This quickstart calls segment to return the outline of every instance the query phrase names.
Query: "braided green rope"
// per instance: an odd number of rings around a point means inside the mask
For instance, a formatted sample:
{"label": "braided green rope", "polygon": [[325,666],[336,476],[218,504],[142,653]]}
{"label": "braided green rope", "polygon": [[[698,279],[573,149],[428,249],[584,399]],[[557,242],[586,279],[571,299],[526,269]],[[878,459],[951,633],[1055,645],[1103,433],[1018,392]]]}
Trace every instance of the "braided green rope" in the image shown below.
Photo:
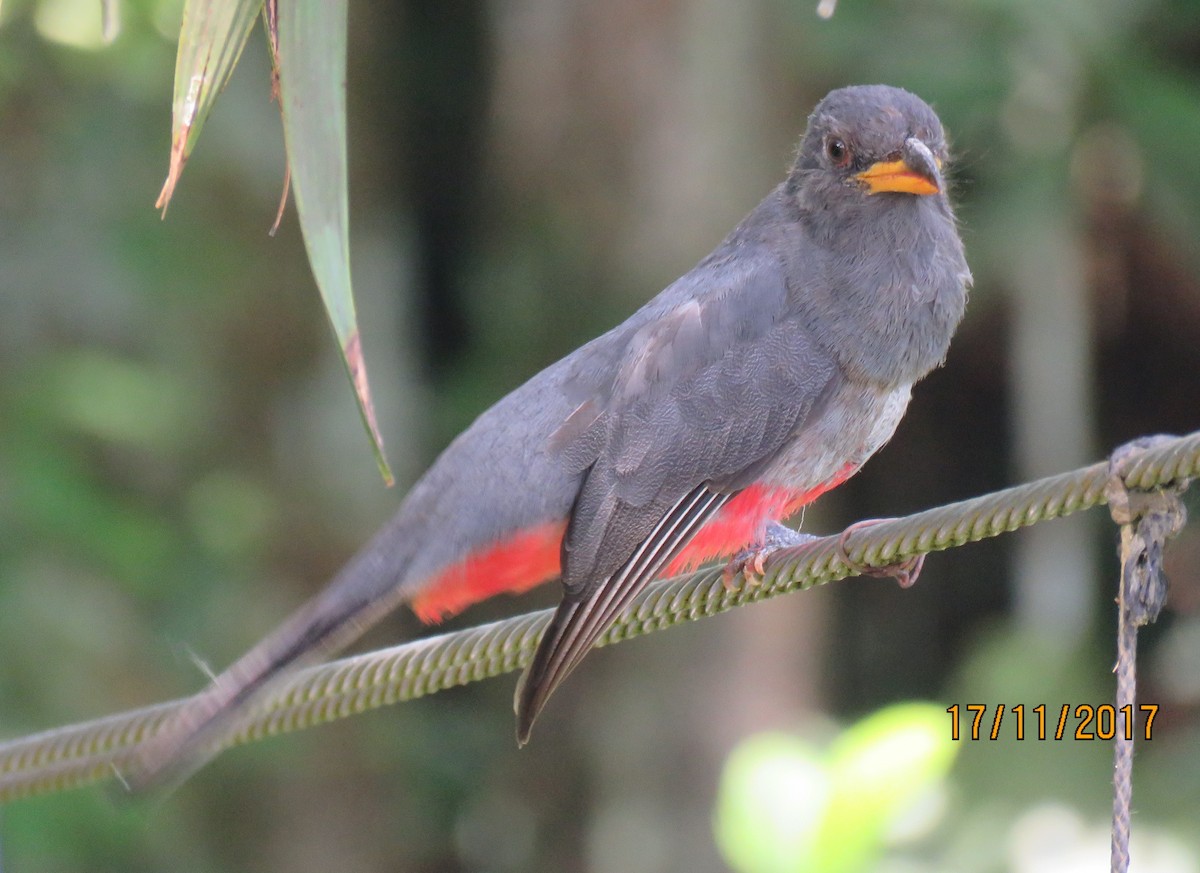
{"label": "braided green rope", "polygon": [[[299,672],[253,714],[229,746],[307,727],[516,670],[531,658],[550,609],[332,662]],[[1088,509],[1103,503],[1108,464],[1099,464],[857,530],[846,541],[846,554],[860,565],[884,567],[930,551],[940,551]],[[838,555],[837,537],[825,537],[795,548],[782,549],[768,556],[760,583],[725,586],[721,567],[656,582],[640,595],[597,644],[605,645],[772,597],[844,578],[853,571]],[[0,802],[81,786],[114,775],[178,704],[178,700],[0,743]],[[1200,475],[1200,435],[1199,431],[1149,450],[1128,463],[1125,481],[1130,489],[1149,490]]]}

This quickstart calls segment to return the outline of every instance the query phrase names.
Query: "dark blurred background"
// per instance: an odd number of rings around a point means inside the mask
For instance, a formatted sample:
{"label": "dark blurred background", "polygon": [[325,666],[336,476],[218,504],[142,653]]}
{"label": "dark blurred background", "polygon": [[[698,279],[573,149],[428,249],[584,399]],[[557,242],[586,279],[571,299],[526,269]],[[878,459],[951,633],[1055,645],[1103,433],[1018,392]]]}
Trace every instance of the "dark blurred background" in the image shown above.
{"label": "dark blurred background", "polygon": [[[946,365],[921,384],[896,438],[857,478],[808,512],[805,529],[828,533],[857,518],[902,514],[1089,463],[1135,435],[1200,429],[1200,4],[1183,0],[845,1],[824,21],[811,0],[665,0],[351,3],[349,91],[354,279],[380,421],[400,485],[382,488],[290,212],[275,240],[267,237],[285,169],[263,38],[256,32],[200,140],[164,223],[151,206],[166,171],[178,0],[127,0],[117,41],[101,45],[96,0],[6,0],[0,13],[0,732],[5,738],[181,695],[204,682],[193,658],[223,666],[322,584],[391,512],[410,481],[483,408],[546,364],[616,323],[704,255],[784,174],[811,106],[832,87],[876,80],[910,88],[935,105],[955,144],[954,188],[976,289]],[[914,590],[859,578],[597,652],[554,699],[526,750],[512,740],[511,676],[227,753],[159,806],[120,808],[94,788],[13,804],[0,816],[0,846],[11,870],[675,871],[725,869],[710,830],[718,773],[731,747],[755,731],[780,728],[816,738],[888,702],[1099,704],[1111,698],[1115,531],[1102,510],[932,557]],[[964,743],[945,790],[950,801],[923,836],[888,851],[878,870],[1082,870],[1047,858],[1106,858],[1111,749],[1105,742]],[[1173,595],[1165,618],[1143,635],[1141,699],[1162,705],[1153,740],[1138,751],[1135,796],[1144,870],[1195,871],[1200,867],[1200,527],[1191,526],[1167,555]],[[551,589],[474,608],[451,628],[554,602]],[[406,613],[373,632],[363,648],[424,632]]]}

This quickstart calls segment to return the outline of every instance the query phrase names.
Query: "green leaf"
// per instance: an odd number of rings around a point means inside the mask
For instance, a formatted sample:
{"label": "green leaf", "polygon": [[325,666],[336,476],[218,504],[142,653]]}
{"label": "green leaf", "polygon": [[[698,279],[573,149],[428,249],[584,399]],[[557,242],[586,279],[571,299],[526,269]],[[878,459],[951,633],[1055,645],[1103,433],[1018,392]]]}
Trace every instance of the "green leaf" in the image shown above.
{"label": "green leaf", "polygon": [[243,50],[255,17],[263,5],[263,0],[185,0],[176,64],[172,113],[172,143],[168,175],[155,206],[165,211],[200,131],[216,98],[227,82]]}
{"label": "green leaf", "polygon": [[811,848],[817,837],[832,788],[826,766],[820,755],[811,745],[797,737],[780,732],[757,734],[745,740],[729,755],[721,778],[714,824],[716,842],[729,866],[739,873],[794,873],[811,869]]}
{"label": "green leaf", "polygon": [[295,0],[280,4],[276,18],[281,111],[297,209],[309,259],[331,323],[342,350],[344,362],[356,392],[361,416],[371,437],[380,471],[389,486],[393,481],[375,419],[355,311],[350,277],[346,116],[346,50],[347,0]]}
{"label": "green leaf", "polygon": [[932,801],[931,793],[945,779],[961,745],[951,742],[948,716],[940,705],[918,702],[892,704],[867,716],[843,732],[829,749],[829,771],[832,787],[825,819],[813,849],[814,871],[856,871],[869,869],[896,823]]}
{"label": "green leaf", "polygon": [[950,739],[945,709],[935,704],[912,702],[892,705],[870,715],[842,732],[823,755],[802,739],[778,732],[751,736],[730,754],[722,775],[714,824],[716,840],[728,864],[740,873],[850,873],[871,869],[898,823],[908,820],[928,825],[933,818],[912,815],[929,809],[937,813],[936,792],[949,770],[958,748]]}

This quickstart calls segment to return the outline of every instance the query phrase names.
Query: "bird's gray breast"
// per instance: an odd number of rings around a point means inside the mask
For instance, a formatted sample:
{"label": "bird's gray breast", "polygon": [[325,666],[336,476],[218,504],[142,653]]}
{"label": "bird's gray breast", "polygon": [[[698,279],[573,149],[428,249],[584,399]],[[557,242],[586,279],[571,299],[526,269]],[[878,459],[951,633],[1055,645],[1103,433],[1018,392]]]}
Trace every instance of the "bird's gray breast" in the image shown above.
{"label": "bird's gray breast", "polygon": [[887,390],[874,384],[841,380],[817,416],[793,436],[763,473],[761,479],[765,484],[796,492],[808,491],[845,475],[847,469],[857,469],[890,439],[906,411],[911,395],[911,383]]}
{"label": "bird's gray breast", "polygon": [[852,381],[874,382],[887,389],[914,383],[943,361],[953,334],[962,317],[971,278],[949,206],[942,194],[935,197],[898,196],[887,202],[870,199],[843,209],[840,224],[845,230],[814,251],[803,246],[791,254],[794,274],[808,278],[794,288],[798,303],[806,313],[807,323]]}

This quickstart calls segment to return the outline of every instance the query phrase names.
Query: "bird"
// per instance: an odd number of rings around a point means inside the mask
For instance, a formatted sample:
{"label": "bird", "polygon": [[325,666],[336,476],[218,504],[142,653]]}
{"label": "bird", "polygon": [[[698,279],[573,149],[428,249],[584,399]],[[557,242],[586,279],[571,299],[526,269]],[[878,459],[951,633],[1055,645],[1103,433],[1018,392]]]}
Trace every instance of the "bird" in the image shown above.
{"label": "bird", "polygon": [[707,257],[618,325],[543,370],[490,407],[450,444],[410,490],[393,516],[320,592],[183,705],[144,743],[123,779],[133,789],[180,781],[202,764],[281,675],[340,650],[386,614],[405,602],[423,621],[437,622],[499,592],[517,593],[559,577],[563,594],[514,695],[517,740],[523,746],[549,697],[638,593],[653,579],[709,561],[776,547],[797,534],[779,523],[854,474],[889,440],[905,412],[915,383],[943,363],[966,304],[971,276],[947,189],[948,145],[942,125],[931,106],[905,89],[884,85],[857,85],[832,90],[813,109],[787,175]]}

